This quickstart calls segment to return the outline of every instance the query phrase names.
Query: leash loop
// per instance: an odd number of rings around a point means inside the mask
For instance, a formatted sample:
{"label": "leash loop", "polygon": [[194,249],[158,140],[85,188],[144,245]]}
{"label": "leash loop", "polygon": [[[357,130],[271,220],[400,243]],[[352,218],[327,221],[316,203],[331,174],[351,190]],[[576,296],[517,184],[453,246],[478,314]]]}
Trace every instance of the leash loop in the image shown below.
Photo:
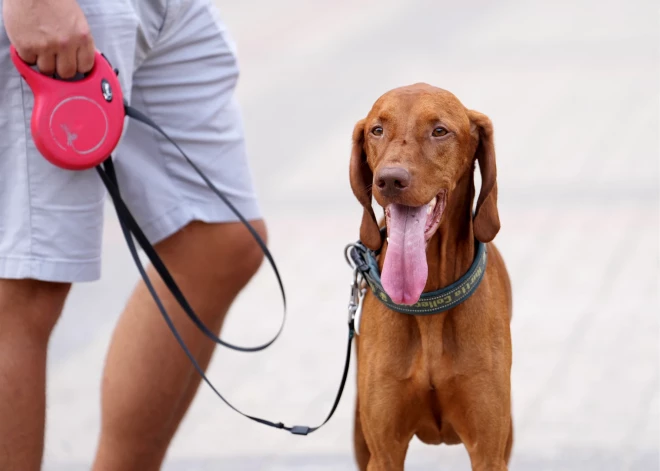
{"label": "leash loop", "polygon": [[[283,305],[283,313],[281,322],[277,332],[270,340],[263,344],[252,347],[237,346],[221,339],[210,329],[205,325],[192,308],[160,258],[144,235],[135,221],[129,221],[130,228],[164,282],[184,312],[203,334],[215,343],[236,351],[245,352],[258,352],[264,350],[273,344],[280,336],[285,326],[287,313],[287,300],[282,279],[273,257],[263,240],[253,227],[223,193],[219,190],[171,137],[156,123],[143,113],[132,107],[124,101],[125,115],[155,130],[172,144],[201,178],[209,189],[230,209],[247,229],[260,248],[271,267],[275,275],[280,292]],[[124,207],[120,218],[133,219],[121,198],[114,197],[109,188],[114,204]],[[112,165],[112,159],[108,158],[105,165]]]}
{"label": "leash loop", "polygon": [[358,244],[352,243],[350,243],[345,247],[344,252],[344,256],[347,263],[351,268],[355,269],[357,268],[353,259],[351,255],[351,252],[356,249],[357,245]]}
{"label": "leash loop", "polygon": [[359,271],[364,277],[370,269],[368,261],[368,249],[359,242],[355,243],[351,243],[346,246],[344,252],[345,259],[349,266],[354,269]]}
{"label": "leash loop", "polygon": [[155,290],[140,260],[135,242],[139,244],[170,291],[187,316],[205,335],[216,343],[235,350],[246,352],[254,352],[262,350],[271,345],[282,333],[286,316],[286,298],[282,280],[274,260],[264,242],[252,226],[221,192],[213,184],[176,143],[160,127],[144,114],[126,105],[126,115],[153,128],[167,139],[189,163],[214,193],[225,203],[247,228],[261,248],[275,273],[284,305],[284,314],[278,333],[268,343],[255,347],[239,347],[225,342],[216,336],[198,317],[186,299],[157,253],[139,226],[120,194],[119,186],[111,155],[101,164],[97,165],[96,169],[113,201],[123,234],[138,270],[168,327],[201,378],[226,405],[239,414],[253,421],[276,429],[285,430],[295,435],[307,435],[319,429],[327,423],[334,414],[342,396],[347,379],[350,364],[353,338],[355,333],[354,324],[355,313],[359,304],[359,277],[358,268],[354,269],[351,291],[351,305],[349,309],[348,336],[343,373],[333,404],[324,421],[316,427],[302,425],[288,426],[281,422],[274,422],[244,413],[228,401],[211,382],[182,339]]}

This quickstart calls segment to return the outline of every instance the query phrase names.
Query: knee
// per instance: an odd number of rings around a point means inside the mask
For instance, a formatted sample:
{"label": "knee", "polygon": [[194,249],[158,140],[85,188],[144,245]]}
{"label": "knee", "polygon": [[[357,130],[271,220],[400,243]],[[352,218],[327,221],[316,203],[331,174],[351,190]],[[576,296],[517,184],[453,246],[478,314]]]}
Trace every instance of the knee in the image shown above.
{"label": "knee", "polygon": [[0,332],[12,336],[26,336],[38,341],[47,343],[51,333],[59,318],[71,285],[67,283],[57,283],[28,279],[1,279],[0,284]]}
{"label": "knee", "polygon": [[[264,256],[260,247],[247,229],[240,223],[209,224],[201,222],[194,222],[186,226],[183,230],[158,244],[157,249],[163,260],[174,276],[195,290],[204,292],[217,290],[220,285],[233,292],[240,291],[256,273],[262,264]],[[263,240],[267,242],[267,230],[263,220],[257,220],[250,223]]]}
{"label": "knee", "polygon": [[[232,262],[233,268],[233,275],[240,284],[244,285],[248,283],[252,277],[256,274],[264,260],[264,254],[262,249],[257,242],[246,229],[245,231],[235,235],[229,242],[233,248]],[[251,223],[254,228],[266,245],[268,241],[267,229],[264,220],[258,220]]]}

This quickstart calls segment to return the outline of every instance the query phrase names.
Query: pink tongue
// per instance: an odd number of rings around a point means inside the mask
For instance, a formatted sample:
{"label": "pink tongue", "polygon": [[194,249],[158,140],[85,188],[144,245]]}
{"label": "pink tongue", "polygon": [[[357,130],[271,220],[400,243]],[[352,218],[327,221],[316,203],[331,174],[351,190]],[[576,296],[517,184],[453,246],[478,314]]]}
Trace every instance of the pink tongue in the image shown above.
{"label": "pink tongue", "polygon": [[383,287],[394,303],[410,305],[414,304],[418,301],[427,281],[428,271],[424,233],[427,216],[427,206],[411,207],[391,203],[389,207],[389,241],[381,277]]}

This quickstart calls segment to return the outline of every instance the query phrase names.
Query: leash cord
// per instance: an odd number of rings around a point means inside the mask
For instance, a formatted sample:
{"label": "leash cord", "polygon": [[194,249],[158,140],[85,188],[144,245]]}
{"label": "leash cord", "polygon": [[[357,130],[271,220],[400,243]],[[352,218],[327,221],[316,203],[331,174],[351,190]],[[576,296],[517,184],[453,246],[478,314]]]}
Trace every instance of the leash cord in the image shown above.
{"label": "leash cord", "polygon": [[[287,303],[283,282],[274,260],[269,250],[263,240],[252,226],[222,192],[218,190],[215,186],[179,146],[176,142],[172,139],[150,118],[132,107],[125,105],[126,115],[154,129],[166,138],[180,153],[200,176],[211,190],[220,198],[239,219],[248,230],[263,252],[271,266],[276,276],[283,302],[284,310],[281,324],[275,336],[269,341],[262,345],[254,347],[242,347],[227,343],[219,338],[199,319],[165,266],[151,245],[143,234],[139,234],[133,229],[134,236],[143,238],[142,246],[165,283],[187,315],[204,334],[216,343],[237,351],[246,352],[256,352],[264,350],[274,343],[282,332],[285,324]],[[127,207],[123,215],[134,220]],[[142,232],[135,221],[131,228]]]}
{"label": "leash cord", "polygon": [[273,258],[260,236],[243,216],[191,160],[183,151],[160,127],[144,114],[126,105],[126,115],[155,129],[174,145],[210,188],[232,211],[248,229],[263,251],[276,275],[284,304],[284,316],[278,332],[268,343],[255,347],[239,347],[221,340],[209,329],[195,313],[157,253],[141,229],[121,197],[119,186],[111,156],[96,168],[112,200],[126,241],[137,268],[165,321],[177,341],[201,377],[221,400],[234,411],[247,418],[267,426],[286,430],[295,435],[307,435],[319,429],[327,423],[334,414],[342,396],[349,370],[354,332],[353,319],[349,317],[349,332],[343,374],[334,403],[327,417],[320,425],[313,427],[299,425],[289,426],[246,414],[231,404],[210,381],[181,337],[156,292],[139,257],[133,237],[135,238],[170,291],[191,321],[208,337],[216,343],[237,351],[252,352],[263,350],[273,344],[283,330],[286,314],[286,299],[282,280]]}

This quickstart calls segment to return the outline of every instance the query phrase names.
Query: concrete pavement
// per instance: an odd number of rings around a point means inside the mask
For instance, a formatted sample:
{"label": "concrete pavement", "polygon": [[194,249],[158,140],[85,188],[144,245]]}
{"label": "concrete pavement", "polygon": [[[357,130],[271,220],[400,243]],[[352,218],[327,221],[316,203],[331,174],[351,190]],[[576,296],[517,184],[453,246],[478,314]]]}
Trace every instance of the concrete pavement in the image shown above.
{"label": "concrete pavement", "polygon": [[[656,2],[585,1],[557,4],[530,2],[333,1],[329,2],[247,0],[242,2],[218,2],[236,41],[243,73],[239,88],[254,173],[270,229],[271,247],[284,277],[291,313],[283,337],[267,352],[249,355],[218,349],[208,373],[230,400],[247,412],[286,422],[316,424],[326,416],[340,378],[345,344],[346,297],[350,274],[341,254],[345,244],[357,238],[361,209],[350,193],[347,171],[352,127],[382,92],[403,84],[425,81],[452,91],[468,106],[488,114],[495,124],[502,230],[496,240],[511,273],[514,293],[514,355],[513,386],[516,439],[511,469],[523,471],[659,471],[658,272],[659,29]],[[106,216],[103,280],[75,287],[51,344],[45,471],[89,469],[99,429],[99,390],[101,370],[113,323],[138,276],[124,243],[110,207]],[[203,386],[170,450],[164,471],[239,470],[260,471],[353,469],[351,441],[355,369],[335,417],[324,429],[307,437],[296,437],[255,424],[235,414]],[[265,265],[230,313],[222,338],[244,344],[266,340],[277,328],[281,313],[274,277]],[[463,447],[429,447],[413,442],[407,464],[409,470],[470,469]]]}

